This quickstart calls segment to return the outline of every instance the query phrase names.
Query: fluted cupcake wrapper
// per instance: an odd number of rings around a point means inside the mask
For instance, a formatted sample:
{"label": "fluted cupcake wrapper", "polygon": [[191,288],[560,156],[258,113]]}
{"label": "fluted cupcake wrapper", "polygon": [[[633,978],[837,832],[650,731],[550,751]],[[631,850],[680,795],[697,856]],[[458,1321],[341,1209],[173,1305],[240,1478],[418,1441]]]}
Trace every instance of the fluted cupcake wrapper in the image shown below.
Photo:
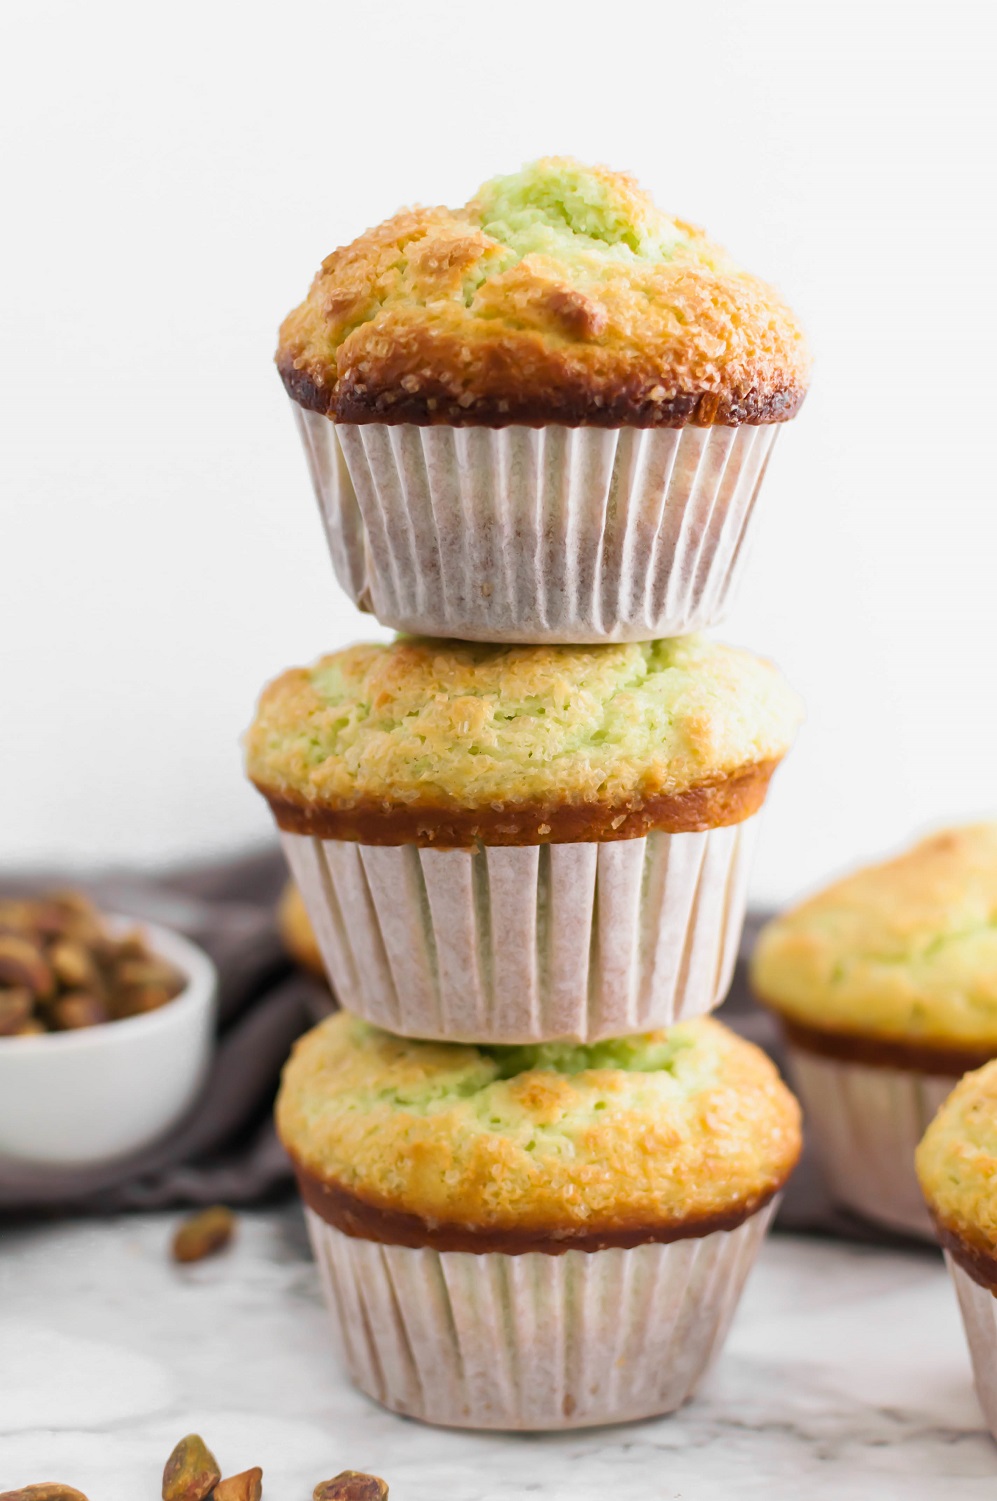
{"label": "fluted cupcake wrapper", "polygon": [[971,1355],[976,1391],[985,1420],[993,1436],[997,1440],[997,1299],[989,1288],[981,1285],[946,1251],[945,1258],[954,1283]]}
{"label": "fluted cupcake wrapper", "polygon": [[379,847],[282,833],[285,852],[306,906],[331,984],[345,1008],[388,1030],[425,1039],[487,1043],[525,1043],[555,1040],[590,1041],[667,1026],[676,1020],[708,1012],[722,1000],[731,982],[744,917],[747,877],[757,815],[736,825],[691,833],[654,833],[632,840],[445,851],[411,846]]}
{"label": "fluted cupcake wrapper", "polygon": [[936,1235],[915,1174],[914,1153],[926,1129],[957,1080],[952,1077],[929,1075],[913,1070],[871,1066],[821,1056],[790,1044],[786,1054],[791,1079],[804,1107],[807,1134],[816,1151],[833,1197],[842,1205],[887,1228],[933,1241]]}
{"label": "fluted cupcake wrapper", "polygon": [[433,427],[341,424],[294,405],[338,580],[356,604],[390,627],[418,634],[510,643],[639,641],[707,628],[724,618],[740,570],[755,500],[779,425],[653,429]]}
{"label": "fluted cupcake wrapper", "polygon": [[446,1426],[516,1430],[551,1430],[627,1421],[673,1411],[690,1397],[719,1351],[775,1206],[773,1202],[734,1229],[669,1243],[591,1252],[572,1250],[559,1255],[449,1252],[380,1244],[347,1236],[307,1209],[308,1226],[328,1305],[351,1378],[366,1393],[395,1412]]}

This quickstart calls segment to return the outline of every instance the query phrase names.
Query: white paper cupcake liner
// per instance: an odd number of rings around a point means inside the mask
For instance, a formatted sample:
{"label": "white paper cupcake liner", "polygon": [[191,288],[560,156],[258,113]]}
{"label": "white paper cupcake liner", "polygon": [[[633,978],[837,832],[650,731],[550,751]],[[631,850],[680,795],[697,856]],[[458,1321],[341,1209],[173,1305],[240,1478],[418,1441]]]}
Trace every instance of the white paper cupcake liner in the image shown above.
{"label": "white paper cupcake liner", "polygon": [[786,1057],[790,1076],[803,1104],[807,1134],[816,1151],[833,1197],[842,1205],[888,1228],[934,1241],[935,1234],[914,1169],[914,1153],[925,1130],[956,1082],[953,1077],[929,1075],[913,1070],[872,1066],[828,1058],[789,1044]]}
{"label": "white paper cupcake liner", "polygon": [[993,1436],[997,1440],[997,1299],[990,1289],[981,1285],[946,1251],[945,1256],[954,1284],[964,1324],[972,1361],[976,1391],[985,1420]]}
{"label": "white paper cupcake liner", "polygon": [[448,1252],[387,1245],[348,1237],[306,1209],[310,1234],[328,1304],[350,1376],[361,1390],[395,1412],[446,1426],[546,1431],[627,1421],[673,1411],[691,1396],[722,1344],[775,1206],[774,1202],[734,1229],[665,1244],[556,1255]]}
{"label": "white paper cupcake liner", "polygon": [[557,1040],[589,1041],[668,1026],[677,1019],[707,1013],[724,998],[732,978],[743,921],[756,816],[739,824],[698,833],[654,833],[632,840],[446,851],[407,846],[381,847],[282,833],[285,852],[308,911],[332,986],[344,1008],[389,1031],[423,1038],[486,1043],[521,1043]]}
{"label": "white paper cupcake liner", "polygon": [[645,640],[707,628],[724,618],[742,563],[755,500],[779,425],[644,430],[514,426],[501,429],[341,424],[293,404],[338,579],[355,603],[386,625],[410,632],[485,641],[582,643]]}

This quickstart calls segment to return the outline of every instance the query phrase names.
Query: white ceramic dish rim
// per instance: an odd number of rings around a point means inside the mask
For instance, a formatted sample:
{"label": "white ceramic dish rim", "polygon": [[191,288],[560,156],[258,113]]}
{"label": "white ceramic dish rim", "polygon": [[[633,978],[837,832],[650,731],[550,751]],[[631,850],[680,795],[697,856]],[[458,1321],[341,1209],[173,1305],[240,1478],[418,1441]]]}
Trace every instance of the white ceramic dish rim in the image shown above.
{"label": "white ceramic dish rim", "polygon": [[68,1031],[26,1036],[0,1037],[0,1055],[12,1050],[19,1056],[41,1051],[84,1054],[106,1045],[114,1045],[115,1035],[123,1043],[143,1029],[149,1034],[169,1028],[179,1019],[179,1014],[198,1009],[216,993],[218,978],[216,966],[203,949],[173,929],[117,913],[100,913],[112,933],[120,934],[137,929],[141,931],[154,955],[170,962],[185,976],[185,987],[171,1000],[156,1010],[145,1014]]}

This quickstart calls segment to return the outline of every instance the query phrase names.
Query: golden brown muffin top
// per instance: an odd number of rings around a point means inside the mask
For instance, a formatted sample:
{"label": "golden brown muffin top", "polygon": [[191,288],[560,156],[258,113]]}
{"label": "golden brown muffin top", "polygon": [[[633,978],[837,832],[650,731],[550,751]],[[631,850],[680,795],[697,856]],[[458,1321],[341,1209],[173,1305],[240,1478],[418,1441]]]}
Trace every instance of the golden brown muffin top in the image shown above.
{"label": "golden brown muffin top", "polygon": [[964,1077],[941,1107],[917,1149],[916,1164],[919,1182],[946,1244],[979,1280],[997,1287],[997,1059]]}
{"label": "golden brown muffin top", "polygon": [[[594,819],[607,830],[598,837],[629,837],[628,816],[659,800],[670,800],[693,827],[740,821],[759,805],[772,767],[788,749],[801,717],[801,703],[774,667],[756,657],[697,636],[649,642],[592,646],[504,646],[406,638],[387,644],[356,645],[321,659],[312,668],[289,670],[265,689],[246,739],[247,773],[271,803],[284,827],[297,828],[294,818],[314,817],[306,830],[334,837],[362,837],[367,842],[409,842],[421,828],[440,830],[469,813],[495,844],[507,826],[516,844],[582,838]],[[413,825],[407,837],[378,839],[376,827],[350,834],[347,824],[351,813],[368,815],[367,824]],[[708,808],[696,790],[721,788],[747,773],[756,773],[746,802],[719,791]],[[583,815],[579,832],[571,833],[575,813]]]}
{"label": "golden brown muffin top", "polygon": [[276,359],[292,399],[339,421],[502,426],[513,423],[651,427],[775,422],[792,418],[806,394],[810,363],[802,332],[789,309],[769,286],[739,269],[701,230],[662,213],[630,176],[563,158],[548,158],[485,184],[466,207],[406,209],[326,258],[304,302],[283,321]]}
{"label": "golden brown muffin top", "polygon": [[764,927],[752,959],[752,984],[758,996],[791,1020],[829,1030],[906,1042],[997,1051],[997,823],[984,823],[934,834],[893,860],[857,871]]}
{"label": "golden brown muffin top", "polygon": [[408,1216],[427,1225],[567,1238],[625,1231],[652,1232],[749,1213],[782,1186],[800,1153],[799,1107],[765,1054],[711,1019],[680,1023],[669,1029],[593,1045],[473,1046],[400,1039],[341,1012],[299,1040],[285,1069],[277,1105],[278,1131],[300,1174],[390,1216]]}

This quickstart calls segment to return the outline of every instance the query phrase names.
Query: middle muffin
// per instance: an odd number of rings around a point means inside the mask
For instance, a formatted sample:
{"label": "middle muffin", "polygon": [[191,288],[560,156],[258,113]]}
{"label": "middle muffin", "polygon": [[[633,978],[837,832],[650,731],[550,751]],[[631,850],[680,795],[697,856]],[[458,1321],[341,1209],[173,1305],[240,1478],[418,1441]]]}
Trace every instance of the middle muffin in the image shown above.
{"label": "middle muffin", "polygon": [[713,1009],[729,985],[742,923],[753,818],[802,717],[800,701],[771,664],[696,636],[646,643],[592,647],[510,647],[408,639],[352,647],[280,677],[266,689],[247,737],[247,771],[272,808],[332,982],[344,1006],[387,1030],[422,1038],[485,1042],[588,1041],[651,1029]]}

